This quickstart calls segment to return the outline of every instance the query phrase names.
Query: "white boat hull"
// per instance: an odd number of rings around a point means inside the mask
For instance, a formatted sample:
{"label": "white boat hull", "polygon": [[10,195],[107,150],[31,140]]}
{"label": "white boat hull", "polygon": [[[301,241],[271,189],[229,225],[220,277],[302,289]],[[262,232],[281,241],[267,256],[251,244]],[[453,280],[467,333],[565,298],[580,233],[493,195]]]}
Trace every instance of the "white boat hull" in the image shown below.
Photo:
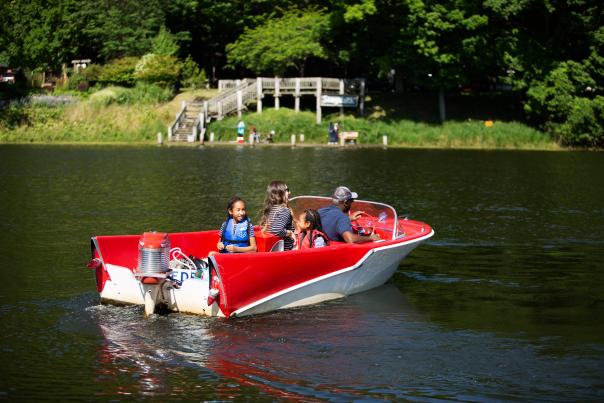
{"label": "white boat hull", "polygon": [[[356,264],[294,286],[259,300],[232,313],[232,316],[244,316],[258,314],[276,310],[310,305],[359,293],[380,286],[390,279],[397,269],[401,261],[419,244],[433,235],[433,231],[423,237],[404,242],[371,249]],[[101,301],[110,303],[144,305],[146,313],[152,313],[155,305],[162,304],[172,311],[209,316],[224,316],[217,303],[207,304],[209,291],[209,280],[207,275],[203,278],[192,278],[184,279],[179,288],[173,287],[172,282],[166,281],[156,284],[142,284],[128,268],[106,263],[105,268],[110,276],[101,292]]]}

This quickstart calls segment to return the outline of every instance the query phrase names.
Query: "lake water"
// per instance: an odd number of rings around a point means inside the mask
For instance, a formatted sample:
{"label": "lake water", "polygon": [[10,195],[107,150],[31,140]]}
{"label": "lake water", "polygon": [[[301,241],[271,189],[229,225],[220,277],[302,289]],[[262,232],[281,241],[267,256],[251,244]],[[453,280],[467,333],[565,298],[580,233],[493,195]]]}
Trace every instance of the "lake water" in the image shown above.
{"label": "lake water", "polygon": [[[120,401],[142,400],[335,401],[604,401],[604,153],[572,152],[460,151],[383,149],[206,147],[198,148],[42,146],[0,145],[0,272],[3,278],[0,288],[0,400],[21,401],[57,400]],[[328,195],[336,185],[346,184],[363,198],[391,203],[399,212],[432,225],[437,234],[406,258],[389,284],[372,291],[320,305],[234,320],[175,314],[144,317],[141,307],[99,306],[93,274],[85,268],[91,235],[136,234],[152,229],[171,232],[219,228],[227,200],[235,193],[245,198],[256,222],[268,181],[285,179],[295,195],[309,194]]]}

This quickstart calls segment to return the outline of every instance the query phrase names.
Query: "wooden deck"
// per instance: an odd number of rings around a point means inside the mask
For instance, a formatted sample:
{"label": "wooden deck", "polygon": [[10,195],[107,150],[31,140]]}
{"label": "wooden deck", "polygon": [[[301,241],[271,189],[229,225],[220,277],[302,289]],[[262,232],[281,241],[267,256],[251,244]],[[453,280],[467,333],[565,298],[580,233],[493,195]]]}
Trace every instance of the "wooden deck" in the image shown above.
{"label": "wooden deck", "polygon": [[211,99],[200,103],[183,104],[173,123],[168,128],[168,141],[203,141],[207,126],[212,120],[220,120],[232,113],[237,113],[240,117],[246,105],[256,103],[257,113],[262,113],[262,100],[265,94],[274,96],[275,102],[275,109],[279,109],[280,105],[279,101],[281,96],[295,96],[295,112],[300,111],[300,97],[306,95],[314,95],[316,99],[316,120],[317,124],[321,123],[322,116],[321,95],[326,94],[342,95],[351,94],[359,95],[359,109],[363,114],[365,87],[365,79],[346,80],[335,78],[314,77],[296,78],[274,78],[258,77],[239,80],[219,80],[219,87],[220,93]]}

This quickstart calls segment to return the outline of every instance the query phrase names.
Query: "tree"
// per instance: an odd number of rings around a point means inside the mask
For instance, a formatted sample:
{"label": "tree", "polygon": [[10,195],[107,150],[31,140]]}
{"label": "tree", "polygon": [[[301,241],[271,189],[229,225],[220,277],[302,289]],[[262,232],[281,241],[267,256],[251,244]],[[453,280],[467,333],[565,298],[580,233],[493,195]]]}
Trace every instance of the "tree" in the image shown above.
{"label": "tree", "polygon": [[164,86],[170,86],[176,84],[180,75],[182,67],[182,63],[174,56],[154,54],[145,54],[136,65],[134,75],[136,79],[144,82],[158,84]]}
{"label": "tree", "polygon": [[162,25],[157,35],[153,38],[152,43],[152,53],[159,55],[170,56],[176,56],[179,51],[179,46],[174,36]]}
{"label": "tree", "polygon": [[77,25],[72,22],[72,14],[77,5],[76,0],[53,0],[47,1],[37,0],[25,1],[0,2],[0,50],[4,50],[13,67],[31,70],[39,69],[44,70],[58,67],[63,63],[68,62],[77,51],[78,47],[86,44]]}
{"label": "tree", "polygon": [[190,88],[201,88],[205,85],[207,80],[205,71],[199,68],[199,66],[189,55],[184,62],[182,68],[182,78],[181,83],[183,87]]}
{"label": "tree", "polygon": [[87,37],[91,45],[89,51],[102,61],[106,61],[125,56],[141,56],[150,50],[152,40],[162,24],[164,17],[160,0],[141,1],[133,0],[107,0],[100,2],[96,0],[82,0],[75,17],[84,22],[83,32]]}
{"label": "tree", "polygon": [[328,55],[320,42],[321,37],[327,33],[329,28],[328,16],[321,11],[313,10],[306,11],[296,10],[290,10],[281,17],[269,20],[265,25],[250,29],[245,29],[244,33],[234,42],[226,46],[228,60],[230,66],[241,65],[256,73],[268,72],[282,76],[290,68],[297,70],[303,77],[305,64],[309,58],[313,57],[325,59]]}

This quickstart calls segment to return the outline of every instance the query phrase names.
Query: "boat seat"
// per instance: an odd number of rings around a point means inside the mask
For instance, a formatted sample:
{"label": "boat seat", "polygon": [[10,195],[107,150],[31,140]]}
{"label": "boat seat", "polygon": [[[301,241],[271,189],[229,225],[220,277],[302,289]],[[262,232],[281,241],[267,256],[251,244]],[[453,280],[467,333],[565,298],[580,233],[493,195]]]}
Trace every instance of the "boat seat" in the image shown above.
{"label": "boat seat", "polygon": [[283,240],[279,240],[273,245],[270,251],[271,252],[279,252],[284,251],[284,242]]}

